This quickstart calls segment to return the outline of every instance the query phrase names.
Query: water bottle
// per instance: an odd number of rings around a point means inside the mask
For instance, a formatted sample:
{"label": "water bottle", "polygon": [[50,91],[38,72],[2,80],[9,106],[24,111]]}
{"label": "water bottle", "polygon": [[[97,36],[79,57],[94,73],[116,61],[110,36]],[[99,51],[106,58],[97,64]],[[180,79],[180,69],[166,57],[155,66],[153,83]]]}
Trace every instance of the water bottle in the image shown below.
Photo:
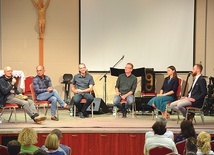
{"label": "water bottle", "polygon": [[117,107],[113,106],[113,117],[116,117],[117,109]]}
{"label": "water bottle", "polygon": [[70,111],[70,117],[73,117],[73,108],[71,106]]}

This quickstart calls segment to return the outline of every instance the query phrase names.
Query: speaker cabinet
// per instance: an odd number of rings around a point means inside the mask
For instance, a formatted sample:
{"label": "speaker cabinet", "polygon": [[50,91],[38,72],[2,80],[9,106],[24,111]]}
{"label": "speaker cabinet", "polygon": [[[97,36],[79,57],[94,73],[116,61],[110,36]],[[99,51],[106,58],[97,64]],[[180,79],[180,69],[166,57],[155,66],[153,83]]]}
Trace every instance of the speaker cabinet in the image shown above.
{"label": "speaker cabinet", "polygon": [[154,93],[155,91],[155,73],[153,68],[145,68],[145,74],[146,75],[142,76],[142,82],[141,80],[142,84],[141,82],[142,87],[140,88],[142,88],[141,92],[150,93]]}
{"label": "speaker cabinet", "polygon": [[[96,113],[99,114],[108,113],[109,111],[107,106],[104,101],[100,98],[94,98],[93,102],[92,106],[93,104],[93,111],[96,115]],[[91,107],[90,105],[87,109],[87,112],[91,112]]]}

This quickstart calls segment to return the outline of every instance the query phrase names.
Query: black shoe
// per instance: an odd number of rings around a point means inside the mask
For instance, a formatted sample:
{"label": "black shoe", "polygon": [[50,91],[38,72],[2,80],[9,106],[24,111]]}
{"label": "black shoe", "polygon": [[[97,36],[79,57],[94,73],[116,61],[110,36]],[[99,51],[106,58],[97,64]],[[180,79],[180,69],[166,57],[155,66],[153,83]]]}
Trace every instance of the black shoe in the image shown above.
{"label": "black shoe", "polygon": [[89,115],[86,111],[82,113],[84,114],[83,115],[87,118],[89,117]]}
{"label": "black shoe", "polygon": [[126,118],[127,116],[127,112],[126,109],[123,113],[122,111],[122,118]]}
{"label": "black shoe", "polygon": [[84,114],[81,112],[79,112],[79,117],[81,118],[85,118]]}

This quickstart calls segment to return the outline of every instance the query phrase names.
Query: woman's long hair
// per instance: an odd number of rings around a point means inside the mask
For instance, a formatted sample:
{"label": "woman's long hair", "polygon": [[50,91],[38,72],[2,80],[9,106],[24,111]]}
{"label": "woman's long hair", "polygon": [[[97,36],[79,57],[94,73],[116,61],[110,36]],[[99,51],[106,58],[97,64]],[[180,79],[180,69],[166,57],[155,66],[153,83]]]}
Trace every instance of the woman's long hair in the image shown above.
{"label": "woman's long hair", "polygon": [[177,78],[177,72],[175,67],[171,65],[172,66],[166,67],[172,70],[173,72],[174,70],[173,77],[173,78]]}

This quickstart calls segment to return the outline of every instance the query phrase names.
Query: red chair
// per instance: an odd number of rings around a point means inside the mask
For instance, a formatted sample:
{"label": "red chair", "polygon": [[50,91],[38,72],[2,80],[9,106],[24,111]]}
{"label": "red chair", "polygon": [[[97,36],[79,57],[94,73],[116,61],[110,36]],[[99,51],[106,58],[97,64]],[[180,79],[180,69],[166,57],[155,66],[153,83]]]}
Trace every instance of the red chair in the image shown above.
{"label": "red chair", "polygon": [[213,140],[210,142],[211,146],[211,150],[214,150],[214,140]]}
{"label": "red chair", "polygon": [[0,154],[3,155],[9,155],[8,151],[6,146],[0,145]]}
{"label": "red chair", "polygon": [[[12,115],[14,112],[15,119],[15,123],[17,123],[17,113],[16,112],[19,107],[19,105],[15,103],[7,103],[3,106],[5,107],[1,107],[2,109],[1,113],[0,114],[0,115],[3,119],[3,113],[7,110],[11,111],[10,112],[10,115],[8,119],[8,122],[10,122]],[[27,122],[27,118],[25,110],[24,109],[25,121],[26,122]]]}
{"label": "red chair", "polygon": [[[32,93],[32,98],[37,108],[38,109],[41,105],[43,108],[43,110],[46,117],[48,109],[48,108],[51,103],[49,102],[51,101],[45,100],[38,100],[36,99],[36,95],[32,82],[30,85],[31,95]],[[57,105],[57,116],[59,119],[58,107]]]}
{"label": "red chair", "polygon": [[24,90],[23,95],[25,95],[29,97],[33,97],[32,96],[30,88],[30,85],[33,81],[34,76],[29,76],[25,78],[25,92]]}
{"label": "red chair", "polygon": [[162,146],[158,146],[158,147],[153,148],[149,150],[149,155],[164,155],[174,152],[170,149]]}
{"label": "red chair", "polygon": [[176,147],[178,151],[179,154],[181,155],[185,154],[184,153],[185,148],[186,140],[184,140],[176,143]]}

